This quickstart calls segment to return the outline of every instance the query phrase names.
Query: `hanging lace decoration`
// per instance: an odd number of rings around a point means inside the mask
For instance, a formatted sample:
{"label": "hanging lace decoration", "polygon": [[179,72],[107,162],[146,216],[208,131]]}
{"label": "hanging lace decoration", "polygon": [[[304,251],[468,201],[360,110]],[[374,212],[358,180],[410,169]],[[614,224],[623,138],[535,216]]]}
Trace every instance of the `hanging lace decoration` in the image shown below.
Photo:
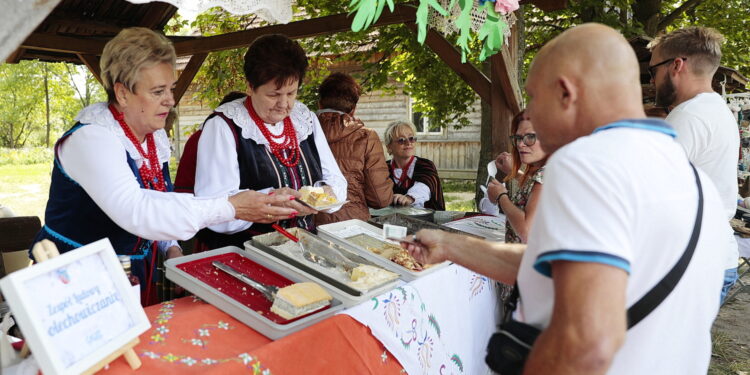
{"label": "hanging lace decoration", "polygon": [[[213,7],[221,7],[230,13],[237,15],[241,15],[253,13],[269,23],[287,23],[291,21],[292,17],[292,0],[157,0],[173,5],[181,10],[192,13],[201,13]],[[137,4],[149,3],[156,0],[126,0],[132,3]]]}

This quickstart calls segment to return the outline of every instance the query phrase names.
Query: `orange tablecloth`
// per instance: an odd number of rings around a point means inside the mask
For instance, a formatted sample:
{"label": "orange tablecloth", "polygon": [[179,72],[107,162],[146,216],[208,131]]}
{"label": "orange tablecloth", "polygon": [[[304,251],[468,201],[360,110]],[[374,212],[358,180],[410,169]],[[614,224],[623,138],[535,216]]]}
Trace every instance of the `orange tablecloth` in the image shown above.
{"label": "orange tablecloth", "polygon": [[[149,330],[140,336],[140,343],[135,349],[143,364],[138,372],[144,374],[198,373],[203,374],[231,374],[235,373],[272,374],[400,374],[402,367],[398,362],[371,333],[369,329],[347,315],[338,315],[276,341],[272,341],[259,333],[209,304],[192,297],[187,297],[145,308],[152,325]],[[99,374],[109,374],[132,373],[123,358],[119,358]]]}

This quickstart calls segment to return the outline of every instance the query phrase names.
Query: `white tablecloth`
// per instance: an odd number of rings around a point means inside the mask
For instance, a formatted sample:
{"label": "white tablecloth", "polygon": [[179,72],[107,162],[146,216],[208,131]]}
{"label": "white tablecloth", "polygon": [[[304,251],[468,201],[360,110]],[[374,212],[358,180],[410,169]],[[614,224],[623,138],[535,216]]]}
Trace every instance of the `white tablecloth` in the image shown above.
{"label": "white tablecloth", "polygon": [[366,302],[343,311],[371,329],[372,333],[394,355],[409,374],[487,374],[491,373],[484,361],[486,346],[490,337],[494,333],[499,322],[497,311],[498,301],[494,281],[454,264],[436,271]]}

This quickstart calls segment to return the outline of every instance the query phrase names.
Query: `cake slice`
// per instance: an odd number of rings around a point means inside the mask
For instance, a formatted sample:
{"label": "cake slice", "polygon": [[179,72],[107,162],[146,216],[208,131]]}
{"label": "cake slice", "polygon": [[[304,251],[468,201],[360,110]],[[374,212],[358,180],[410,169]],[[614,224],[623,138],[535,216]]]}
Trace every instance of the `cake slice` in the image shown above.
{"label": "cake slice", "polygon": [[302,282],[293,284],[284,288],[280,288],[276,295],[272,306],[271,311],[286,319],[292,319],[309,313],[330,305],[332,297],[329,293],[318,284],[311,282]]}

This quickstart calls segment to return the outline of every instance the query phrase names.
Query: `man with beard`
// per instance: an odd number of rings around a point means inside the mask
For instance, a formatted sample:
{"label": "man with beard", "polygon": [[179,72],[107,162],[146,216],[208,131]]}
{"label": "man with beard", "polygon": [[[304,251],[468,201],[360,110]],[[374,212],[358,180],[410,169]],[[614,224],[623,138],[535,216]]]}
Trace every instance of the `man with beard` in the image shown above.
{"label": "man with beard", "polygon": [[[739,144],[739,134],[736,121],[723,98],[712,89],[712,78],[717,70],[721,59],[721,45],[725,38],[715,29],[700,27],[688,27],[657,37],[649,46],[652,53],[649,68],[652,82],[655,86],[657,106],[674,107],[665,120],[677,130],[677,140],[685,149],[691,161],[708,174],[720,193],[728,221],[735,215],[738,189],[737,182],[737,168]],[[738,248],[734,235],[730,235],[721,243],[717,244],[720,258],[725,259],[725,278],[721,293],[722,304],[728,291],[737,280]]]}

